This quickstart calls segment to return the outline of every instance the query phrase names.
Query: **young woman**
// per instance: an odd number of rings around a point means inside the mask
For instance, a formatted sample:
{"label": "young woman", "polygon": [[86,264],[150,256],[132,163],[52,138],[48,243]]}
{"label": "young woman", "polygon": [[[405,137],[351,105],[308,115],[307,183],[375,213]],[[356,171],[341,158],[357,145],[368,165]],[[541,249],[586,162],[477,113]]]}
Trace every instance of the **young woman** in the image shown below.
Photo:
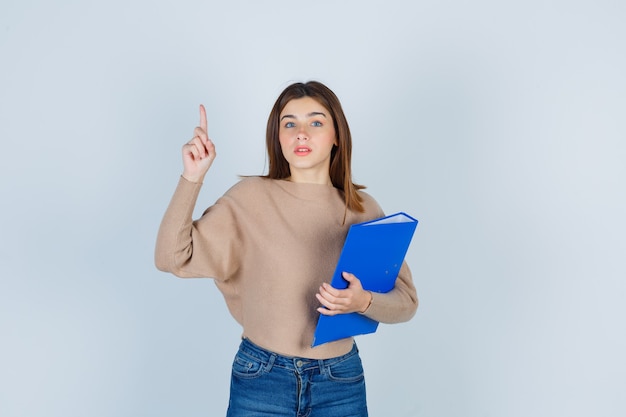
{"label": "young woman", "polygon": [[358,351],[352,337],[312,348],[311,343],[319,314],[333,315],[357,312],[384,323],[408,321],[415,313],[418,302],[410,271],[405,263],[402,267],[394,289],[388,293],[375,295],[363,289],[358,278],[346,271],[343,275],[349,284],[343,291],[329,286],[349,225],[385,215],[376,201],[351,180],[351,134],[340,103],[332,91],[319,82],[293,83],[280,94],[270,114],[266,134],[269,168],[268,175],[241,179],[196,221],[191,218],[202,182],[216,156],[215,146],[208,135],[205,109],[200,105],[200,126],[195,128],[193,138],[182,147],[183,173],[161,224],[156,244],[156,264],[159,269],[183,277],[209,277],[214,279],[232,315],[243,328],[242,342],[233,362],[228,416],[317,416],[328,417],[367,416],[364,375]]}

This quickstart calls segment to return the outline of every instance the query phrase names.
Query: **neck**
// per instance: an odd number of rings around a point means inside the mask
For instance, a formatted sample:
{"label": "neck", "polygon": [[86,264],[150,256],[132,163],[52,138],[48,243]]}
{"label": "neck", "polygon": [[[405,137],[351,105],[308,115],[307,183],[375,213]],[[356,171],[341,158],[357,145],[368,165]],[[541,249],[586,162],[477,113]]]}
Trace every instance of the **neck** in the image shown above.
{"label": "neck", "polygon": [[291,176],[287,179],[292,182],[297,183],[308,183],[332,186],[332,182],[328,173],[319,174],[319,173],[305,172],[291,169]]}

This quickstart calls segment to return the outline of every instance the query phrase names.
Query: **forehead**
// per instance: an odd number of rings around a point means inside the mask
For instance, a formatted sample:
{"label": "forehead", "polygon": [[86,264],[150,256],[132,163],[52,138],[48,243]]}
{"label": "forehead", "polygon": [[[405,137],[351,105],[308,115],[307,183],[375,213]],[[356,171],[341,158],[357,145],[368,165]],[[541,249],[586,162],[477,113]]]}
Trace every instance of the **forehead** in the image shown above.
{"label": "forehead", "polygon": [[324,113],[327,117],[331,117],[329,110],[325,107],[319,102],[315,99],[309,96],[290,100],[285,106],[281,112],[281,116],[288,114],[296,116],[305,116],[311,113],[320,112]]}

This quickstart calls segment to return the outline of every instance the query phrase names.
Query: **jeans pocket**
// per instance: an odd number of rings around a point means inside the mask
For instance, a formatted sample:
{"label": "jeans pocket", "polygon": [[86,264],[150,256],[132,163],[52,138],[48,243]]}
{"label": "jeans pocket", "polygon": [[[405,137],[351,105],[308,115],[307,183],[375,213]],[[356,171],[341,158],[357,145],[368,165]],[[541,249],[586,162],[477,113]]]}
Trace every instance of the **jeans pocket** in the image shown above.
{"label": "jeans pocket", "polygon": [[233,362],[232,369],[232,373],[238,377],[243,378],[255,378],[261,375],[264,371],[265,367],[265,363],[257,358],[251,356],[239,351],[236,355]]}
{"label": "jeans pocket", "polygon": [[364,373],[361,360],[358,355],[353,355],[347,359],[328,366],[327,370],[329,379],[338,382],[353,383],[364,379]]}

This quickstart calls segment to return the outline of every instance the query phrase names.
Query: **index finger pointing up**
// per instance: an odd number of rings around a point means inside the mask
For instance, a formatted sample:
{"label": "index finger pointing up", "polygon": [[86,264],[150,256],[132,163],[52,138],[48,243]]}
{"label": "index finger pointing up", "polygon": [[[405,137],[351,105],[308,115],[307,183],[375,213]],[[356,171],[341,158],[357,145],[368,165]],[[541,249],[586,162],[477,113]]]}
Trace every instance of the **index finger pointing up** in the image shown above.
{"label": "index finger pointing up", "polygon": [[200,105],[200,126],[206,133],[207,131],[207,119],[205,107],[201,104]]}

